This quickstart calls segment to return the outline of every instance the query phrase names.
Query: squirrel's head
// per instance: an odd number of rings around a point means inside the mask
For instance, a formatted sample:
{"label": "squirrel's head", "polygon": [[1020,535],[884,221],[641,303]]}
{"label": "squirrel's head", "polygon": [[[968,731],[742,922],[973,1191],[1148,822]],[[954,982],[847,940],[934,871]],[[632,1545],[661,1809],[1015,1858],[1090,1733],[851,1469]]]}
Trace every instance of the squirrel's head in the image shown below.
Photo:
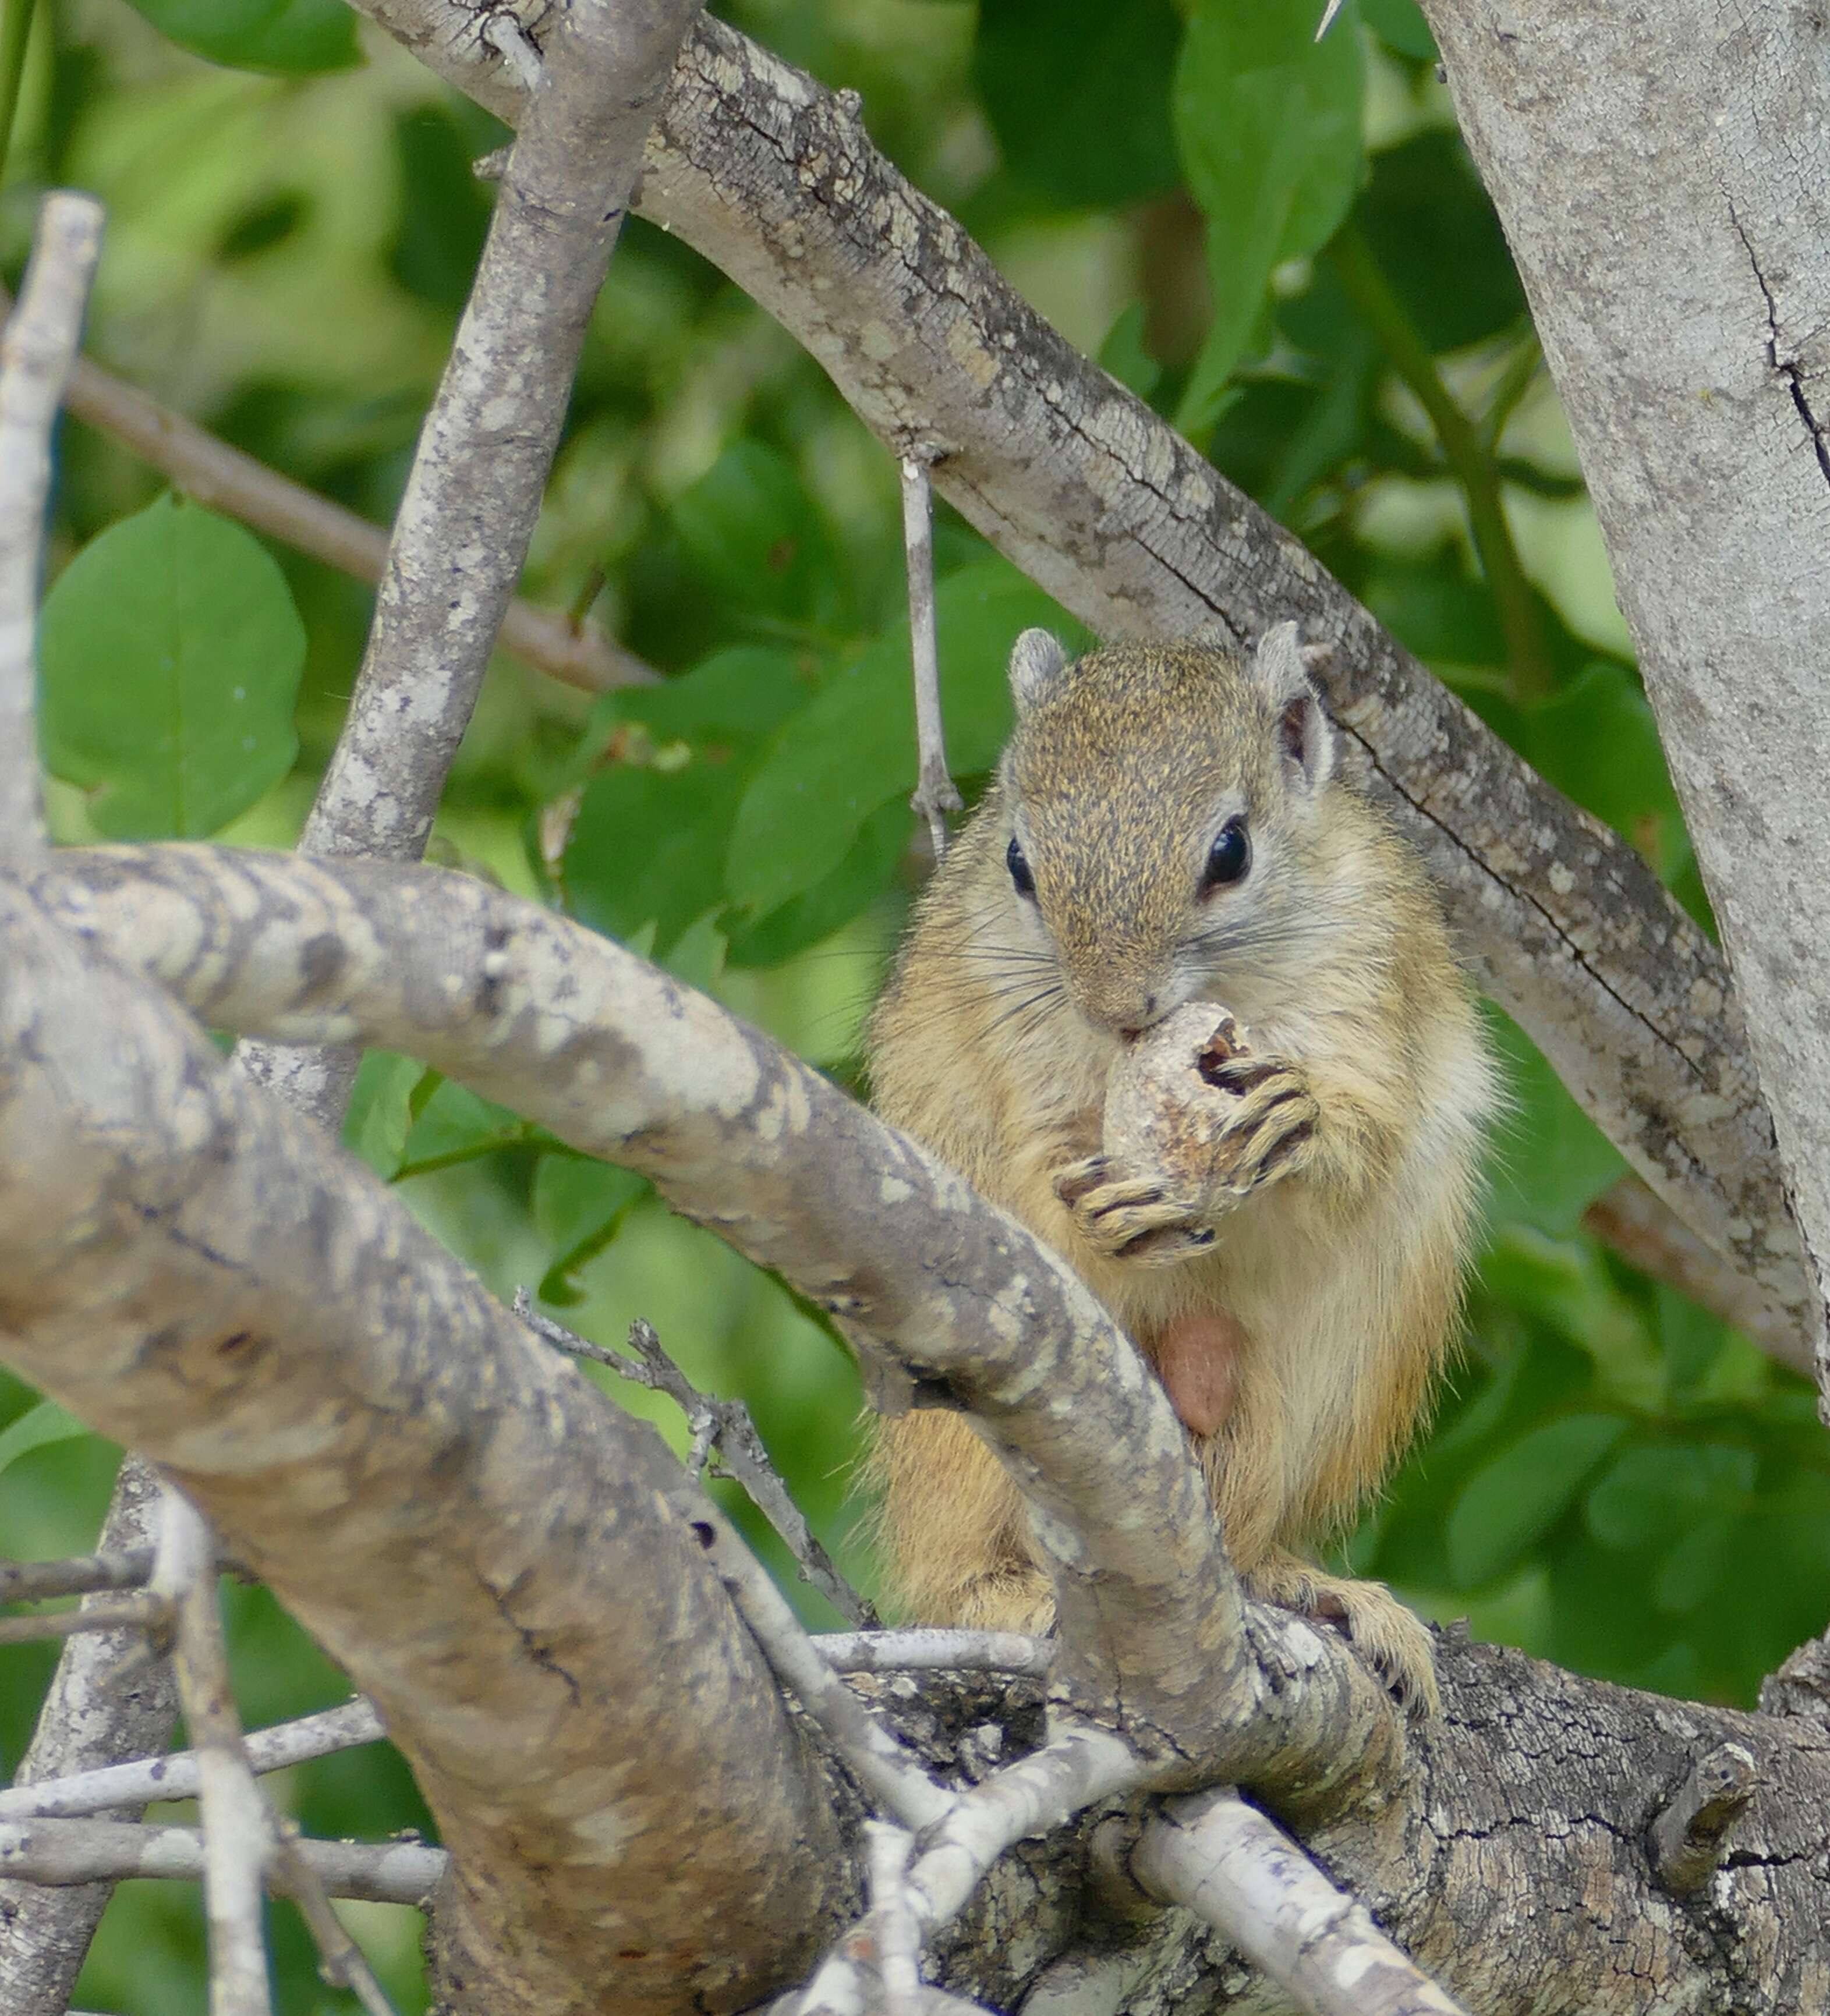
{"label": "squirrel's head", "polygon": [[999,771],[999,830],[1018,945],[1052,953],[1072,1003],[1090,1024],[1123,1035],[1149,1026],[1191,999],[1219,998],[1242,1010],[1254,980],[1274,981],[1295,968],[1318,889],[1310,868],[1336,759],[1335,733],[1305,668],[1295,624],[1270,629],[1248,660],[1199,644],[1097,649],[1072,663],[1047,632],[1028,630],[1018,639],[1009,665],[1018,723]]}

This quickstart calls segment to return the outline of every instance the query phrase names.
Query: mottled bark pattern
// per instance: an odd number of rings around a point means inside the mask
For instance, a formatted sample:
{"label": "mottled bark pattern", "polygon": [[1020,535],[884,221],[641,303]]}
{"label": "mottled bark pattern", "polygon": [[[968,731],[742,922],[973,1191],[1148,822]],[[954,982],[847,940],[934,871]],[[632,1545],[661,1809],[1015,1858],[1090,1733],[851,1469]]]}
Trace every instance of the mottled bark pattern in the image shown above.
{"label": "mottled bark pattern", "polygon": [[[229,1068],[190,1021],[0,881],[0,1355],[93,1425],[153,1457],[374,1701],[437,1816],[455,1863],[440,1920],[447,1971],[471,1982],[468,2007],[515,2016],[739,2008],[806,1963],[843,1884],[830,1816],[768,1672],[706,1564],[692,1523],[713,1515],[651,1428],[618,1412],[565,1358],[537,1342],[362,1168]],[[321,971],[322,949],[306,941],[297,964]]]}

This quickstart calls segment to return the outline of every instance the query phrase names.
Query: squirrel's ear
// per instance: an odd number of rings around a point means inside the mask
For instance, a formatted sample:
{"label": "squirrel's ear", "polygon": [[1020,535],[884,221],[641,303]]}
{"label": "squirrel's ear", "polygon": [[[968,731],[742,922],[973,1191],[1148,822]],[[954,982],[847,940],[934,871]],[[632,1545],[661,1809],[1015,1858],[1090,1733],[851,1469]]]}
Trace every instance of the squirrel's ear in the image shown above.
{"label": "squirrel's ear", "polygon": [[1337,755],[1335,732],[1324,709],[1306,667],[1297,624],[1287,621],[1273,627],[1261,638],[1252,661],[1252,678],[1277,710],[1278,739],[1291,776],[1310,791],[1318,790],[1333,774]]}
{"label": "squirrel's ear", "polygon": [[1034,627],[1021,632],[1013,647],[1009,662],[1009,677],[1018,712],[1021,715],[1040,699],[1055,684],[1067,665],[1066,654],[1060,642],[1048,631]]}

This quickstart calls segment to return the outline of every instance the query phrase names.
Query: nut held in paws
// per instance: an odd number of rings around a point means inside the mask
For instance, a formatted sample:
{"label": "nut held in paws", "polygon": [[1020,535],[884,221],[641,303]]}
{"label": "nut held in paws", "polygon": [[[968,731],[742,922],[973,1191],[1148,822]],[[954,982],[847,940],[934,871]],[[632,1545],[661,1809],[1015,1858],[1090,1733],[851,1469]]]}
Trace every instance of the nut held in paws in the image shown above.
{"label": "nut held in paws", "polygon": [[1119,1057],[1108,1078],[1103,1126],[1106,1155],[1140,1172],[1162,1172],[1175,1190],[1198,1196],[1207,1189],[1216,1142],[1227,1129],[1237,1095],[1210,1082],[1206,1073],[1250,1052],[1246,1032],[1228,1011],[1212,1003],[1191,1003],[1153,1028]]}

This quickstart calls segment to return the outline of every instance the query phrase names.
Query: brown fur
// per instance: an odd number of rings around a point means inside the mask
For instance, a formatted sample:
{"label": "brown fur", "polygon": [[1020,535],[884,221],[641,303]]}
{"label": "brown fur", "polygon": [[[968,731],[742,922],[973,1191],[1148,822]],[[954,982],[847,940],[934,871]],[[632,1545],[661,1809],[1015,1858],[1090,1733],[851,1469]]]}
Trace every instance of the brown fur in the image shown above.
{"label": "brown fur", "polygon": [[[1019,692],[1020,722],[996,782],[927,890],[868,1035],[876,1105],[1066,1257],[1147,1354],[1167,1337],[1165,1371],[1188,1418],[1219,1406],[1218,1431],[1198,1441],[1234,1561],[1259,1593],[1340,1619],[1414,1702],[1435,1699],[1428,1633],[1379,1586],[1324,1577],[1295,1551],[1347,1524],[1384,1479],[1414,1431],[1459,1327],[1461,1273],[1474,1215],[1481,1124],[1493,1096],[1479,1021],[1420,863],[1379,813],[1332,773],[1333,733],[1286,656],[1247,666],[1216,650],[1125,646],[1099,651]],[[1223,1004],[1247,1026],[1254,1054],[1288,1065],[1313,1094],[1313,1132],[1274,1174],[1213,1221],[1212,1246],[1152,1265],[1148,1240],[1113,1251],[1083,1204],[1062,1202],[1057,1176],[1100,1149],[1105,1077],[1125,1036],[1191,999]],[[1050,1612],[1016,1489],[964,1421],[920,1412],[883,1424],[873,1460],[892,1585],[910,1615],[925,1622],[1037,1629]],[[1242,882],[1202,895],[1201,873],[1220,821],[1236,811],[1247,818],[1253,864]],[[1186,1340],[1207,1334],[1233,1361],[1205,1380],[1187,1363]],[[1033,903],[1014,890],[1005,856],[1014,830],[1035,877]],[[1305,761],[1288,754],[1283,725],[1295,719]]]}

